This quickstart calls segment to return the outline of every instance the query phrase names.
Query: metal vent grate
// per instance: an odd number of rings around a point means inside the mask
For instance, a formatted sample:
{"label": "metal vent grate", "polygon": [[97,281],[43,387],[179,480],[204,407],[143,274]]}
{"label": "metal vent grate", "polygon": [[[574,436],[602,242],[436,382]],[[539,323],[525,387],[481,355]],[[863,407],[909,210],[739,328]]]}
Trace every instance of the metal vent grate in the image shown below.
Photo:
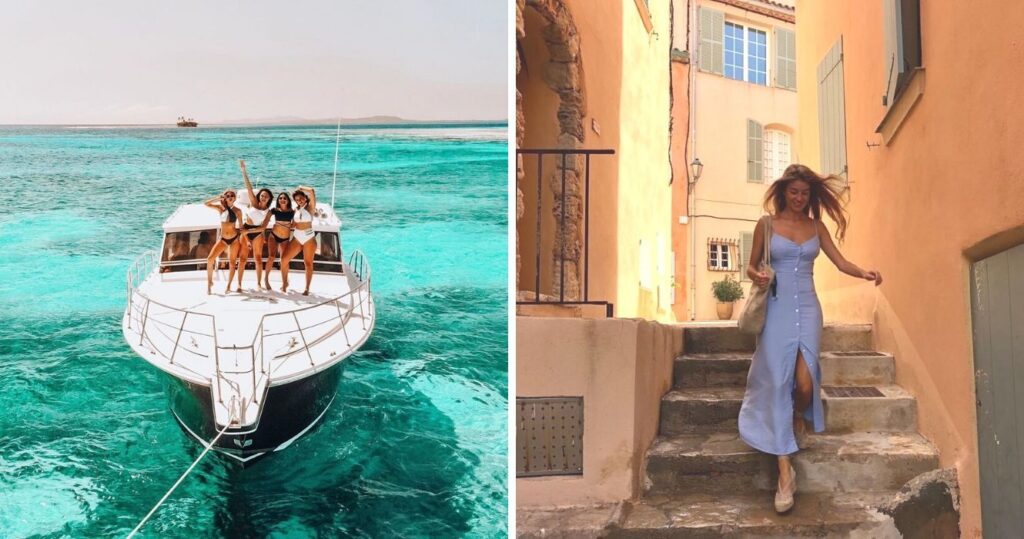
{"label": "metal vent grate", "polygon": [[542,398],[517,398],[516,477],[556,475],[582,475],[583,397],[546,397]]}
{"label": "metal vent grate", "polygon": [[876,387],[866,386],[823,386],[826,396],[836,398],[873,398],[884,397],[884,394],[879,391]]}
{"label": "metal vent grate", "polygon": [[838,351],[829,353],[834,356],[847,357],[873,356],[877,357],[886,355],[881,353],[873,351],[845,351],[841,352]]}

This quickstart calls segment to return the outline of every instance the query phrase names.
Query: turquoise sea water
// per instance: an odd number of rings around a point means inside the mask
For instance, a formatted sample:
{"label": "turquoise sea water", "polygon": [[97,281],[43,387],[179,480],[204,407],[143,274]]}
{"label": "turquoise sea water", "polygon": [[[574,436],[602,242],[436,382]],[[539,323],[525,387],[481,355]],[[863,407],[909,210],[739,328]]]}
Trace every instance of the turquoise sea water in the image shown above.
{"label": "turquoise sea water", "polygon": [[[505,126],[468,128],[343,128],[336,207],[343,220],[343,249],[363,249],[372,265],[378,316],[375,334],[346,367],[337,399],[319,428],[283,451],[243,471],[220,456],[208,455],[142,531],[148,537],[502,537],[507,527],[507,253],[507,143]],[[252,176],[275,192],[310,182],[328,200],[334,152],[334,126],[202,129],[152,129],[0,128],[0,182],[7,196],[0,208],[0,484],[0,537],[107,537],[127,535],[202,449],[181,432],[168,409],[161,373],[131,353],[120,332],[127,267],[139,253],[160,247],[160,224],[179,203],[210,197],[229,186],[242,188],[236,159],[245,158]]]}

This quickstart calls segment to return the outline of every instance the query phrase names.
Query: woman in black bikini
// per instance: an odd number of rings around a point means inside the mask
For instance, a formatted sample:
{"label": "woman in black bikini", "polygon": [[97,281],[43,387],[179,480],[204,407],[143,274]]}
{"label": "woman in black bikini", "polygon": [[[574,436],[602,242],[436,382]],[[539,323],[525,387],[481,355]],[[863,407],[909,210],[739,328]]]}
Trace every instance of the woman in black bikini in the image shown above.
{"label": "woman in black bikini", "polygon": [[236,242],[239,238],[238,224],[242,219],[241,211],[234,206],[236,195],[235,191],[229,189],[219,196],[210,199],[204,202],[206,206],[218,211],[220,215],[220,236],[207,258],[208,286],[208,294],[212,294],[213,272],[217,258],[224,250],[228,248],[229,275],[225,293],[229,293],[235,270],[235,262],[242,242]]}
{"label": "woman in black bikini", "polygon": [[267,234],[268,248],[268,256],[264,270],[264,284],[266,289],[270,291],[269,277],[275,257],[283,255],[290,243],[292,231],[292,220],[294,216],[291,199],[287,193],[282,192],[278,195],[276,206],[270,210],[274,218],[275,224]]}
{"label": "woman in black bikini", "polygon": [[243,238],[239,260],[237,292],[242,292],[242,285],[243,275],[250,251],[252,251],[255,259],[256,282],[257,288],[261,287],[262,280],[261,273],[263,266],[262,255],[266,226],[270,219],[270,206],[273,196],[271,190],[264,188],[260,189],[258,193],[254,194],[253,188],[248,176],[244,159],[239,162],[249,199],[250,204],[244,211],[245,219],[243,223]]}

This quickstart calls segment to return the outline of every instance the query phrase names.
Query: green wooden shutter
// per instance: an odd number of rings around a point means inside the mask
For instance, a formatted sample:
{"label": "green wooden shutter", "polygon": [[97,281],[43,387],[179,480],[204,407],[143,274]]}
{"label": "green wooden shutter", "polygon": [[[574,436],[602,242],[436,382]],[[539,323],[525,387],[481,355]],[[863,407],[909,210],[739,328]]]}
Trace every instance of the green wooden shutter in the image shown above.
{"label": "green wooden shutter", "polygon": [[720,75],[724,74],[724,13],[716,10],[699,7],[699,29],[700,45],[698,66],[701,71],[710,72]]}
{"label": "green wooden shutter", "polygon": [[763,183],[763,129],[760,123],[752,119],[748,119],[747,124],[747,182]]}
{"label": "green wooden shutter", "polygon": [[748,281],[750,280],[747,274],[747,269],[750,263],[753,238],[753,232],[741,232],[740,234],[739,249],[741,258],[740,261],[740,275],[739,279],[742,281]]}
{"label": "green wooden shutter", "polygon": [[823,173],[840,175],[847,180],[847,167],[845,121],[845,102],[842,36],[824,57],[817,67],[818,93],[819,133],[821,168]]}
{"label": "green wooden shutter", "polygon": [[796,90],[796,82],[795,33],[781,28],[774,28],[775,52],[775,84],[777,87]]}

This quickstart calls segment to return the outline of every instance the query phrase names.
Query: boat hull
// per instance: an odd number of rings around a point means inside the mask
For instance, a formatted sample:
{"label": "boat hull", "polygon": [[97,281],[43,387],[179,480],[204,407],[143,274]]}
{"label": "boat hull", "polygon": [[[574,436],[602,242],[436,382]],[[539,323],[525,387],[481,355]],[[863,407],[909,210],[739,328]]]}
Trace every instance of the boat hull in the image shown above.
{"label": "boat hull", "polygon": [[[294,381],[269,387],[256,425],[240,429],[228,429],[216,442],[213,449],[243,464],[250,464],[271,453],[285,448],[307,433],[320,423],[334,399],[342,376],[344,360],[324,370]],[[222,427],[214,422],[211,387],[167,375],[171,411],[185,433],[205,444],[216,437]]]}

